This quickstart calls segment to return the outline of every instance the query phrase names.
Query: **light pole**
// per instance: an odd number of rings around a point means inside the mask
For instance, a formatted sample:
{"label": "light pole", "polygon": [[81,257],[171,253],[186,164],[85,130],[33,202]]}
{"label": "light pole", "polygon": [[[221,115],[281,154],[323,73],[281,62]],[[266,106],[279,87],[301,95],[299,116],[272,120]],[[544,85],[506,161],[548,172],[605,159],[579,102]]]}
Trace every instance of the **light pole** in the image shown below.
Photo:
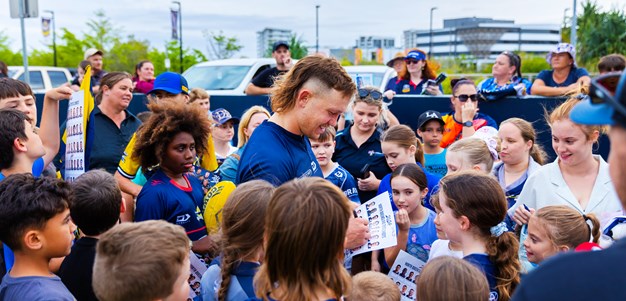
{"label": "light pole", "polygon": [[430,10],[430,33],[429,46],[428,57],[430,60],[432,53],[432,49],[433,45],[432,44],[433,34],[432,27],[433,11],[437,9],[437,7],[432,7]]}
{"label": "light pole", "polygon": [[319,11],[320,5],[316,5],[316,54],[319,53]]}
{"label": "light pole", "polygon": [[179,31],[178,35],[179,37],[179,54],[180,72],[182,75],[183,71],[183,52],[182,31],[182,12],[181,3],[178,1],[173,1],[171,2],[178,5]]}
{"label": "light pole", "polygon": [[53,63],[56,68],[57,65],[57,58],[56,39],[56,29],[55,31],[56,22],[55,18],[54,11],[50,10],[46,10],[42,11],[45,13],[49,13],[51,14],[52,26],[52,30],[53,50]]}
{"label": "light pole", "polygon": [[571,20],[571,43],[575,50],[576,49],[577,39],[577,1],[573,0],[573,10],[572,8],[573,14]]}

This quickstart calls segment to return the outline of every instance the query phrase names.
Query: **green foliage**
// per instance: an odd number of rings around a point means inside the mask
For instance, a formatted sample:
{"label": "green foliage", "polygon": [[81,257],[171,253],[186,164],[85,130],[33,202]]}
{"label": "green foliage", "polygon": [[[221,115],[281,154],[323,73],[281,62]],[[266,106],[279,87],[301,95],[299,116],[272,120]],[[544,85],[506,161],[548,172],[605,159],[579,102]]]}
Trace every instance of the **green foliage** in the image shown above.
{"label": "green foliage", "polygon": [[623,9],[614,8],[605,12],[600,11],[601,7],[594,1],[588,1],[583,4],[583,9],[582,14],[578,17],[577,44],[577,60],[579,64],[586,67],[591,70],[595,70],[599,58],[605,55],[613,53],[626,53],[626,16]]}
{"label": "green foliage", "polygon": [[108,70],[125,71],[134,74],[134,68],[137,63],[148,58],[149,42],[146,40],[137,40],[131,35],[125,43],[117,39],[111,50],[106,55],[106,61]]}
{"label": "green foliage", "polygon": [[98,10],[94,13],[96,18],[88,21],[86,24],[90,31],[84,34],[84,41],[88,46],[108,52],[114,46],[119,43],[120,37],[120,33],[122,32],[122,28],[114,27],[109,17],[108,19],[103,10]]}
{"label": "green foliage", "polygon": [[[292,59],[300,59],[308,55],[308,47],[304,45],[304,41],[302,38],[302,36],[298,37],[297,34],[292,34],[289,39],[289,48]],[[264,57],[268,58],[272,57],[273,49],[273,43],[269,43],[265,52]]]}
{"label": "green foliage", "polygon": [[543,70],[546,70],[551,68],[549,64],[546,60],[545,56],[541,55],[533,55],[525,53],[521,53],[520,55],[522,63],[521,70],[522,74],[529,73],[538,73]]}
{"label": "green foliage", "polygon": [[0,59],[8,65],[22,65],[22,58],[21,51],[13,52],[9,47],[10,41],[8,36],[3,32],[5,31],[0,31]]}
{"label": "green foliage", "polygon": [[236,37],[226,37],[221,30],[218,34],[204,30],[203,34],[208,44],[207,48],[212,59],[217,59],[215,60],[232,58],[235,54],[243,48]]}

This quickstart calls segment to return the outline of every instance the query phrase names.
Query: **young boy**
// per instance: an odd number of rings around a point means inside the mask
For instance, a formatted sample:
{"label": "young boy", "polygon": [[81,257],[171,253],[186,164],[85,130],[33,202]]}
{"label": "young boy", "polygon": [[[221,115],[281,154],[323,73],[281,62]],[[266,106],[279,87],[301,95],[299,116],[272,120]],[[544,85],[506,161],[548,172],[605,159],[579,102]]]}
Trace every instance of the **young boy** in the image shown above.
{"label": "young boy", "polygon": [[0,183],[0,239],[14,251],[15,262],[12,268],[3,278],[0,288],[0,300],[7,301],[16,300],[76,300],[63,284],[60,278],[51,273],[48,266],[49,262],[52,258],[69,255],[75,227],[69,215],[68,201],[70,194],[69,185],[63,181],[55,178],[36,178],[30,174],[25,173],[11,175]]}
{"label": "young boy", "polygon": [[212,132],[215,148],[215,154],[217,158],[218,165],[221,165],[228,156],[237,151],[238,148],[231,145],[231,142],[234,136],[234,125],[239,124],[239,119],[231,116],[230,112],[222,108],[218,108],[212,112],[212,117],[215,123]]}
{"label": "young boy", "polygon": [[97,247],[93,277],[93,290],[100,301],[123,301],[127,300],[140,301],[167,300],[180,301],[188,301],[190,287],[187,281],[190,274],[190,242],[184,230],[181,226],[174,225],[162,220],[153,220],[135,223],[123,223],[114,227],[101,236]]}
{"label": "young boy", "polygon": [[389,277],[382,273],[370,271],[366,271],[355,275],[352,279],[352,290],[349,296],[350,301],[356,300],[363,301],[400,301],[401,297],[400,290]]}
{"label": "young boy", "polygon": [[355,180],[354,180],[353,176],[337,163],[332,161],[332,157],[335,150],[335,142],[336,130],[330,125],[319,137],[317,140],[309,138],[312,150],[321,168],[324,178],[340,188],[349,199],[353,202],[360,204]]}
{"label": "young boy", "polygon": [[71,184],[72,192],[70,203],[70,212],[72,220],[79,228],[84,236],[75,242],[70,253],[63,261],[57,274],[72,294],[79,300],[97,300],[92,288],[92,274],[96,251],[96,245],[101,234],[118,224],[120,212],[123,211],[121,191],[113,176],[103,170],[91,170],[81,175]]}
{"label": "young boy", "polygon": [[442,138],[444,125],[445,125],[440,112],[431,110],[429,110],[421,114],[418,118],[418,123],[417,134],[422,140],[424,148],[425,169],[429,172],[436,174],[442,177],[446,175],[447,171],[445,156],[446,158],[446,150],[439,145]]}

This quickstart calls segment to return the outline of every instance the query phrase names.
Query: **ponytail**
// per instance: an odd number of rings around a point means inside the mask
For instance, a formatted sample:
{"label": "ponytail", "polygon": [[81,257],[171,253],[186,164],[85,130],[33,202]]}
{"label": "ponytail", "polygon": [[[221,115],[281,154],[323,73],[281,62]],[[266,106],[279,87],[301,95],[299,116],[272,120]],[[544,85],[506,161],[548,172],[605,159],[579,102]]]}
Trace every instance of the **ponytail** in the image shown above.
{"label": "ponytail", "polygon": [[533,143],[533,145],[531,149],[530,150],[530,155],[533,159],[536,162],[540,165],[544,165],[545,163],[545,159],[547,156],[546,152],[542,149],[542,147],[535,143]]}
{"label": "ponytail", "polygon": [[519,241],[513,233],[509,232],[503,232],[499,236],[493,235],[489,237],[486,246],[488,258],[495,266],[498,273],[496,276],[497,281],[496,286],[499,301],[509,300],[513,294],[514,291],[520,282],[519,272],[521,267],[518,257]]}
{"label": "ponytail", "polygon": [[416,162],[420,164],[423,168],[425,166],[424,149],[423,145],[419,139],[417,139],[416,142],[416,147],[415,158]]}
{"label": "ponytail", "polygon": [[558,206],[547,206],[540,209],[535,212],[534,216],[539,224],[545,229],[548,237],[555,246],[566,246],[572,249],[585,242],[593,241],[597,243],[600,236],[600,224],[598,218],[593,214],[585,214],[581,215],[578,211],[570,207],[563,205]]}
{"label": "ponytail", "polygon": [[[583,214],[583,217],[589,229],[589,235],[593,243],[598,243],[600,236],[600,223],[598,219],[595,215],[596,214],[588,214],[590,215]],[[591,222],[591,225],[590,225],[586,222]]]}

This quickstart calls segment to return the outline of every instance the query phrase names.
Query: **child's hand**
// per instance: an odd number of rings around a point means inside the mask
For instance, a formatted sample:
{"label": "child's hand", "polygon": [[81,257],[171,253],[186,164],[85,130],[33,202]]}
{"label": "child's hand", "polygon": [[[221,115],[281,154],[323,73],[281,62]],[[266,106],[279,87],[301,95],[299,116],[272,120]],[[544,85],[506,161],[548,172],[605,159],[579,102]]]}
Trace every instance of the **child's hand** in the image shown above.
{"label": "child's hand", "polygon": [[396,222],[400,231],[408,231],[410,227],[410,221],[408,213],[405,209],[399,209],[399,210],[396,214]]}
{"label": "child's hand", "polygon": [[364,179],[358,179],[358,188],[362,191],[370,191],[377,190],[380,183],[380,180],[377,179],[373,172],[370,171],[368,177]]}
{"label": "child's hand", "polygon": [[70,98],[73,92],[73,90],[69,87],[64,85],[50,90],[46,92],[44,97],[45,99],[49,99],[57,101]]}

